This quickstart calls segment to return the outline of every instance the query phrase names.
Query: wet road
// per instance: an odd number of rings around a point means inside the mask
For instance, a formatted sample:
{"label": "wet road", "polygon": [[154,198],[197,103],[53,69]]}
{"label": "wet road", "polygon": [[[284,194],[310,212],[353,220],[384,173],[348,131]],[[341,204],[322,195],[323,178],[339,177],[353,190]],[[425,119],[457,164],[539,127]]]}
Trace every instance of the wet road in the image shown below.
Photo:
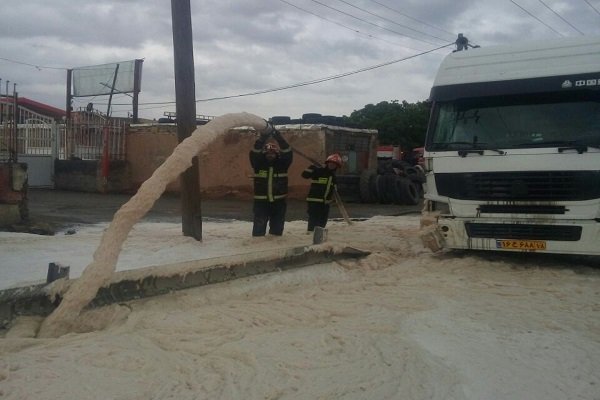
{"label": "wet road", "polygon": [[[29,189],[28,196],[28,207],[31,220],[61,226],[98,223],[111,221],[116,211],[132,197],[131,195],[89,193],[42,189]],[[201,200],[202,215],[204,219],[232,219],[248,221],[252,220],[252,201],[232,198],[206,199]],[[397,215],[418,214],[422,208],[421,204],[414,206],[367,204],[352,202],[344,202],[350,218],[369,218],[376,215]],[[181,222],[181,199],[176,195],[166,194],[157,201],[151,210],[143,219],[144,221],[159,222]],[[288,200],[288,209],[285,220],[306,220],[306,202],[298,200]],[[330,219],[343,218],[335,204],[331,209]]]}

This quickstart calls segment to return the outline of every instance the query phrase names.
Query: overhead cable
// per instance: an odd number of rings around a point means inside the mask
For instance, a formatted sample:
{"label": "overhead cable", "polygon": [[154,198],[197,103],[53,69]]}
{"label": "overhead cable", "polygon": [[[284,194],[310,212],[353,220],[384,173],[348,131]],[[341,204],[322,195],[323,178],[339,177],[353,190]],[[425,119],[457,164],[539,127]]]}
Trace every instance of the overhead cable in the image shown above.
{"label": "overhead cable", "polygon": [[68,68],[38,65],[20,61],[15,60],[6,58],[0,57],[0,60],[2,60],[13,63],[23,65],[34,67],[40,71],[43,69],[65,70]]}
{"label": "overhead cable", "polygon": [[510,0],[511,2],[529,15],[556,33],[562,37],[564,37],[564,35],[553,28],[549,25],[544,22],[536,16],[524,8],[513,0]]}
{"label": "overhead cable", "polygon": [[369,0],[387,9],[403,16],[412,20],[420,23],[430,27],[446,33],[452,36],[456,36],[456,33],[450,32],[443,29],[430,24],[426,22],[419,19],[413,17],[400,11],[390,7],[378,1],[374,0]]}
{"label": "overhead cable", "polygon": [[600,11],[593,6],[588,0],[584,0],[596,13],[600,15]]}
{"label": "overhead cable", "polygon": [[331,20],[318,14],[305,9],[298,6],[286,0],[278,0],[280,1],[302,11],[339,26],[352,31],[355,33],[361,34],[371,39],[381,40],[390,44],[400,46],[412,50],[418,51],[422,51],[422,49],[417,49],[383,39],[370,34],[364,33],[356,29],[347,26],[340,23],[336,21]]}
{"label": "overhead cable", "polygon": [[[371,66],[348,72],[338,74],[331,76],[308,81],[275,88],[267,89],[241,94],[217,97],[202,99],[197,99],[196,102],[207,102],[211,101],[252,96],[262,94],[279,91],[305,86],[321,83],[372,70],[397,63],[421,56],[456,44],[453,42],[423,52],[399,59],[394,60]],[[175,104],[175,101],[169,101],[167,102],[154,102],[140,103],[140,105],[162,105]],[[114,104],[117,105],[127,105],[125,104]]]}
{"label": "overhead cable", "polygon": [[552,12],[557,16],[563,21],[573,28],[575,30],[582,35],[584,35],[585,34],[581,31],[571,23],[568,21],[557,12],[549,6],[542,0],[539,0],[539,2]]}
{"label": "overhead cable", "polygon": [[196,100],[196,102],[203,102],[233,98],[249,96],[284,90],[321,83],[332,80],[337,79],[372,70],[404,61],[442,49],[455,44],[454,42],[453,42],[433,49],[396,60],[386,62],[372,66],[363,68],[353,71],[339,74],[323,78],[321,78],[310,81],[299,83],[271,89],[267,89],[249,93],[237,95],[209,98]]}
{"label": "overhead cable", "polygon": [[348,2],[344,0],[337,0],[339,1],[361,11],[373,16],[401,27],[423,35],[429,36],[433,38],[438,39],[443,42],[446,42],[447,40],[434,35],[429,34],[409,27],[405,25],[398,23],[392,20],[367,10],[359,7]]}
{"label": "overhead cable", "polygon": [[398,35],[410,38],[415,40],[433,45],[437,45],[438,44],[425,40],[421,39],[405,34],[386,28],[374,23],[358,17],[346,12],[330,6],[321,2],[317,0],[309,0],[329,9],[333,10],[340,13],[355,19],[367,24],[374,26],[380,29],[385,30]]}

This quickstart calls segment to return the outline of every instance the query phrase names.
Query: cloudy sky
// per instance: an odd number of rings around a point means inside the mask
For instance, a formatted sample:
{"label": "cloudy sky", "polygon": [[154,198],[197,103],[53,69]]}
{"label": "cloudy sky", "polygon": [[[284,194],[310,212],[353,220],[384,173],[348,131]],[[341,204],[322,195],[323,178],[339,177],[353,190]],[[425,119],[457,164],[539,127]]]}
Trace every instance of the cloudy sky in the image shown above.
{"label": "cloudy sky", "polygon": [[[473,43],[484,47],[524,40],[552,40],[563,37],[600,35],[600,0],[405,0],[190,0],[193,26],[197,114],[216,115],[245,111],[267,118],[278,114],[298,118],[305,113],[346,116],[368,104],[392,100],[421,101],[426,99],[437,67],[454,46],[437,49],[455,41],[457,33],[462,32]],[[81,2],[69,0],[3,0],[0,16],[0,89],[5,94],[7,79],[12,94],[14,82],[19,95],[65,109],[66,69],[144,58],[142,88],[140,95],[140,117],[160,119],[165,111],[175,111],[171,2],[167,0],[107,0],[95,2]],[[113,97],[113,116],[125,116],[131,109],[131,98],[123,95]],[[93,102],[100,111],[106,112],[108,96],[75,98],[74,109]],[[325,80],[319,84],[303,85],[314,80]],[[290,86],[294,88],[271,91]]]}

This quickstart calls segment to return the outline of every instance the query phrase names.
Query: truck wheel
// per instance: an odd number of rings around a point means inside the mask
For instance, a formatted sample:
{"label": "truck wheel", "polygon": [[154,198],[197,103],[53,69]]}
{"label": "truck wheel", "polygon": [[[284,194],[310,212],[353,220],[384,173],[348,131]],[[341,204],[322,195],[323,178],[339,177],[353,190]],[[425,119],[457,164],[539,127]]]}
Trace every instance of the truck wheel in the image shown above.
{"label": "truck wheel", "polygon": [[375,175],[374,171],[367,170],[363,170],[360,176],[359,187],[361,202],[366,203],[373,203],[377,200],[376,197],[376,192],[373,191],[373,186],[372,181],[374,181]]}
{"label": "truck wheel", "polygon": [[407,178],[401,177],[397,182],[398,185],[402,203],[408,205],[415,205],[419,203],[420,197],[418,189],[414,182]]}

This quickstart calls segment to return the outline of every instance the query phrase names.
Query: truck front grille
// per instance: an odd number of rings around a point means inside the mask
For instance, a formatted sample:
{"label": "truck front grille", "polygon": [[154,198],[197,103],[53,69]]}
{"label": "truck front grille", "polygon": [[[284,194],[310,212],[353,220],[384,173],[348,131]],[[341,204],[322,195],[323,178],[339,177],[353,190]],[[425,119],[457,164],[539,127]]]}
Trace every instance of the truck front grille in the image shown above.
{"label": "truck front grille", "polygon": [[582,226],[569,225],[545,225],[523,224],[464,223],[466,230],[469,237],[474,238],[511,239],[536,240],[576,241],[581,239]]}
{"label": "truck front grille", "polygon": [[513,214],[566,214],[566,206],[554,206],[550,205],[546,206],[540,205],[508,205],[487,204],[483,205],[480,205],[478,209],[481,213],[490,213]]}
{"label": "truck front grille", "polygon": [[530,171],[526,172],[489,172],[467,173],[435,173],[435,179],[437,190],[440,195],[462,200],[513,201],[580,201],[600,198],[600,171]]}

